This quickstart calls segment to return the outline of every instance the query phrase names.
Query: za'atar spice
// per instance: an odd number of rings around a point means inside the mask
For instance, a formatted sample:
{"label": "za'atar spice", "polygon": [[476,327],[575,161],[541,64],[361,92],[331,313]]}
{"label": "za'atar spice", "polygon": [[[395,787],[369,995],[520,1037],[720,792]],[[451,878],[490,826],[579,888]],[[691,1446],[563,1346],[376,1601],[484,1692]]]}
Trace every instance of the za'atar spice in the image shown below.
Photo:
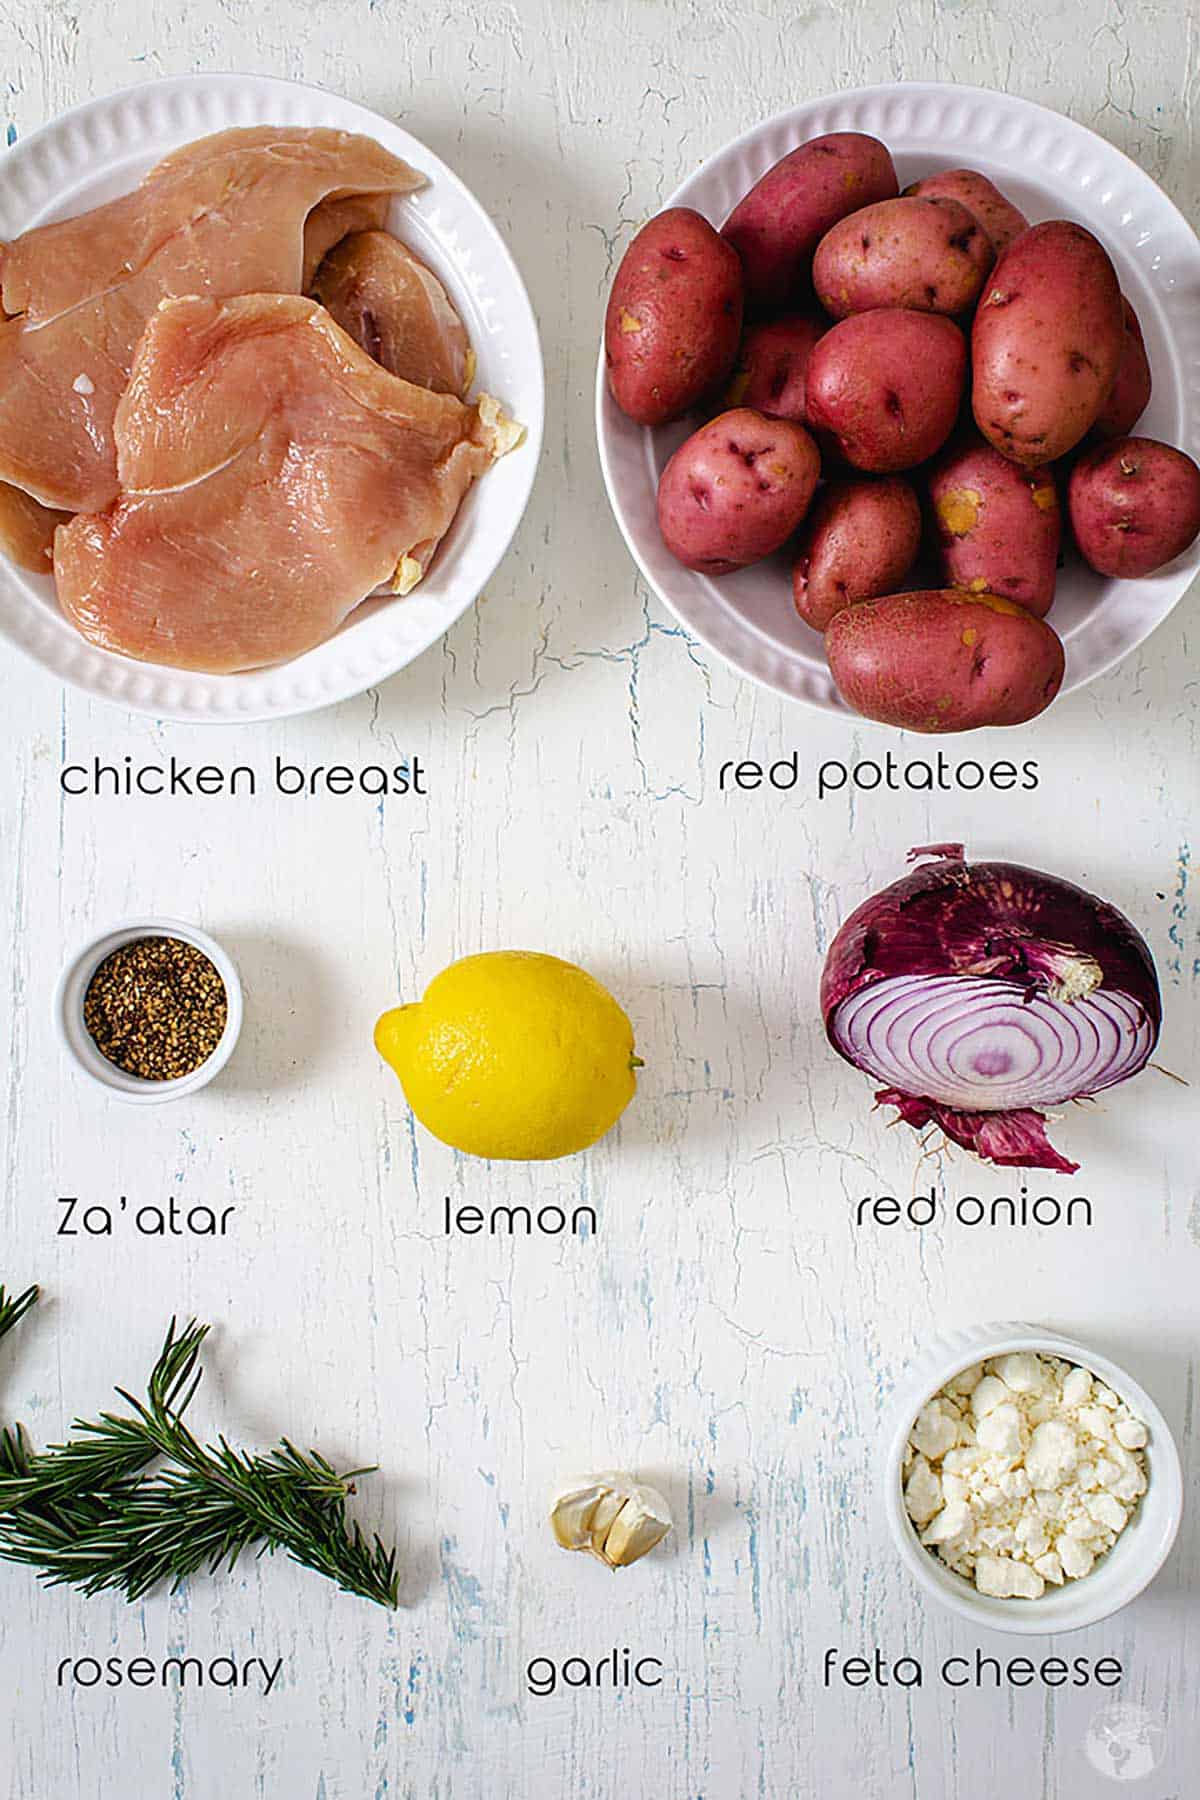
{"label": "za'atar spice", "polygon": [[174,936],[145,936],[118,947],[99,964],[88,985],[83,1005],[84,1024],[102,1056],[126,1073],[148,1081],[171,1081],[190,1074],[210,1057],[223,1036],[227,1019],[227,994],[221,975],[208,957],[193,945]]}

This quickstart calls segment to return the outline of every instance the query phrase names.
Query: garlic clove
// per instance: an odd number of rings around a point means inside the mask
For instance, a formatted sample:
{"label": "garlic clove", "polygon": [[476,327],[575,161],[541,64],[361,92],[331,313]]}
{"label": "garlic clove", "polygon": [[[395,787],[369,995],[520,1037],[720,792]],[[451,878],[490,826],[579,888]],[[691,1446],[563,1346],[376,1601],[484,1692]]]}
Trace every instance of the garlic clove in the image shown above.
{"label": "garlic clove", "polygon": [[616,1515],[603,1546],[603,1558],[614,1568],[627,1566],[638,1560],[656,1546],[672,1528],[672,1520],[665,1498],[654,1488],[639,1485],[635,1487]]}
{"label": "garlic clove", "polygon": [[605,1560],[605,1545],[610,1530],[629,1497],[628,1487],[624,1486],[606,1492],[593,1513],[589,1531],[589,1548],[598,1556]]}
{"label": "garlic clove", "polygon": [[572,1482],[557,1492],[551,1503],[551,1522],[558,1543],[568,1550],[587,1550],[612,1569],[630,1565],[659,1543],[673,1525],[665,1498],[654,1488],[637,1483],[630,1473],[611,1471]]}
{"label": "garlic clove", "polygon": [[557,1541],[565,1550],[591,1549],[591,1526],[597,1508],[607,1495],[608,1489],[601,1481],[592,1480],[570,1484],[554,1496],[551,1507],[551,1522]]}

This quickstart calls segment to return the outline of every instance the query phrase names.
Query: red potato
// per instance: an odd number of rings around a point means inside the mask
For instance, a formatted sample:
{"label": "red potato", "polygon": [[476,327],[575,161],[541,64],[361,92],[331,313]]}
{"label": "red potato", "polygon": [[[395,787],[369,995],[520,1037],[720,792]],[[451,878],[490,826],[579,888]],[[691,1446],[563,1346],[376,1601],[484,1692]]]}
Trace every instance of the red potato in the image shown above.
{"label": "red potato", "polygon": [[901,307],[951,315],[965,312],[975,303],[996,254],[981,224],[967,208],[954,199],[902,197],[861,209],[835,225],[820,242],[813,261],[813,285],[824,309],[837,319],[883,307]]}
{"label": "red potato", "polygon": [[1139,320],[1131,304],[1122,296],[1124,327],[1123,351],[1114,384],[1093,427],[1094,435],[1107,439],[1129,435],[1148,404],[1152,389],[1151,371]]}
{"label": "red potato", "polygon": [[669,460],[660,478],[657,503],[660,529],[668,550],[684,565],[715,577],[759,560],[780,548],[796,529],[808,509],[820,472],[819,452],[809,433],[792,421],[768,418],[748,408],[737,408],[720,415],[690,436]]}
{"label": "red potato", "polygon": [[1185,551],[1200,533],[1200,469],[1188,454],[1152,439],[1126,437],[1096,446],[1081,457],[1072,471],[1068,491],[1069,517],[1078,548],[1089,565],[1100,574],[1124,579],[1149,575]]}
{"label": "red potato", "polygon": [[729,215],[721,233],[739,254],[745,274],[747,306],[756,313],[778,311],[802,297],[809,285],[812,256],[821,238],[839,220],[861,207],[898,195],[898,181],[889,151],[876,138],[853,132],[839,132],[816,138],[787,154],[761,177]]}
{"label": "red potato", "polygon": [[795,315],[753,327],[743,336],[727,398],[728,406],[747,406],[768,416],[785,418],[800,423],[806,422],[806,371],[813,347],[828,328],[827,323],[805,315]]}
{"label": "red potato", "polygon": [[1053,475],[1049,468],[1029,469],[1016,465],[973,434],[969,441],[952,446],[931,470],[927,484],[934,517],[934,533],[941,573],[947,585],[973,592],[991,592],[1016,602],[1042,618],[1049,610],[1054,597],[1061,532],[1061,511]]}
{"label": "red potato", "polygon": [[874,598],[899,588],[912,567],[920,547],[922,522],[919,502],[910,484],[899,476],[876,480],[866,479],[832,482],[821,489],[802,527],[792,574],[794,600],[798,614],[815,630],[824,631],[837,611],[854,602]]}
{"label": "red potato", "polygon": [[929,734],[1024,723],[1041,713],[1059,691],[1065,667],[1064,649],[1053,629],[1022,607],[995,594],[973,595],[946,589],[896,594],[853,605],[836,614],[827,629],[825,642],[830,668],[841,696],[860,715],[894,726]]}
{"label": "red potato", "polygon": [[605,320],[605,355],[609,388],[620,410],[640,424],[655,426],[679,418],[727,378],[737,352],[743,315],[741,265],[734,251],[699,213],[687,208],[671,208],[655,217],[634,237],[621,262],[610,293]]}
{"label": "red potato", "polygon": [[1124,349],[1125,332],[1116,273],[1102,245],[1080,225],[1060,220],[1034,226],[1012,242],[997,264],[976,310],[972,339],[972,409],[980,430],[1003,456],[1035,467],[1056,460],[1080,442],[1098,417],[1113,386]]}
{"label": "red potato", "polygon": [[875,472],[894,472],[915,466],[940,450],[956,423],[966,376],[966,344],[960,328],[944,316],[901,309],[882,309],[850,317],[834,326],[815,347],[807,370],[807,405],[810,426],[831,434],[841,455],[855,468]]}
{"label": "red potato", "polygon": [[929,197],[954,199],[967,208],[981,224],[999,256],[1014,239],[1029,228],[1029,221],[985,175],[970,169],[955,169],[936,173],[912,184],[904,190],[904,197]]}

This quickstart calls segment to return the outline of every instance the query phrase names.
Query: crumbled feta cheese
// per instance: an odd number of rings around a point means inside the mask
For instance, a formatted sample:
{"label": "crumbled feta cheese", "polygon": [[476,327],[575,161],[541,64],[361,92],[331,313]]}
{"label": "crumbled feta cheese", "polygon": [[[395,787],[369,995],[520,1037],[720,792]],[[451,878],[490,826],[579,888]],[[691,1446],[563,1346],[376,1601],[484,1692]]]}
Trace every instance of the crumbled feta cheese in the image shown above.
{"label": "crumbled feta cheese", "polygon": [[965,1535],[972,1522],[971,1510],[965,1502],[952,1502],[941,1509],[922,1533],[922,1544],[935,1544],[952,1541]]}
{"label": "crumbled feta cheese", "polygon": [[1036,1355],[1026,1352],[1009,1353],[997,1359],[992,1365],[995,1373],[1011,1391],[1018,1393],[1038,1393],[1045,1385],[1042,1360]]}
{"label": "crumbled feta cheese", "polygon": [[1095,1496],[1090,1496],[1086,1503],[1089,1516],[1094,1520],[1109,1527],[1116,1533],[1124,1528],[1127,1516],[1124,1508],[1118,1500],[1110,1494],[1102,1493]]}
{"label": "crumbled feta cheese", "polygon": [[993,1409],[981,1418],[976,1429],[977,1442],[995,1457],[1015,1458],[1021,1452],[1021,1415],[1016,1405],[1007,1401]]}
{"label": "crumbled feta cheese", "polygon": [[1149,1434],[1120,1398],[1084,1368],[1029,1352],[1014,1352],[961,1372],[922,1408],[914,1423],[904,1461],[904,1501],[923,1543],[982,1593],[1001,1598],[1038,1598],[1051,1585],[1082,1578],[1113,1545],[1148,1484],[1143,1450]]}
{"label": "crumbled feta cheese", "polygon": [[1081,1407],[1076,1415],[1079,1424],[1085,1431],[1103,1443],[1107,1442],[1112,1436],[1113,1422],[1108,1412],[1096,1404]]}
{"label": "crumbled feta cheese", "polygon": [[972,1365],[955,1376],[946,1386],[946,1391],[951,1394],[965,1396],[970,1395],[981,1379],[983,1374],[983,1365]]}
{"label": "crumbled feta cheese", "polygon": [[72,386],[74,392],[86,398],[92,396],[95,392],[94,382],[84,373],[80,373],[73,381]]}
{"label": "crumbled feta cheese", "polygon": [[1144,1473],[1136,1467],[1129,1470],[1123,1470],[1119,1477],[1108,1490],[1118,1500],[1131,1503],[1137,1500],[1146,1490],[1147,1482]]}
{"label": "crumbled feta cheese", "polygon": [[1063,1567],[1058,1553],[1052,1550],[1038,1556],[1033,1565],[1037,1572],[1047,1581],[1055,1585],[1062,1585],[1064,1578]]}
{"label": "crumbled feta cheese", "polygon": [[1093,1384],[1090,1372],[1077,1367],[1071,1369],[1062,1382],[1060,1393],[1064,1409],[1071,1411],[1087,1403],[1091,1396]]}
{"label": "crumbled feta cheese", "polygon": [[1014,1565],[1011,1559],[982,1554],[976,1560],[975,1581],[978,1591],[984,1594],[1003,1598],[1012,1597],[1011,1577]]}
{"label": "crumbled feta cheese", "polygon": [[1038,1424],[1033,1431],[1025,1457],[1026,1470],[1034,1484],[1040,1488],[1059,1489],[1073,1473],[1079,1459],[1077,1436],[1071,1424],[1065,1420],[1050,1419]]}
{"label": "crumbled feta cheese", "polygon": [[957,1414],[943,1399],[935,1399],[921,1409],[910,1435],[910,1442],[930,1460],[938,1460],[958,1442],[960,1420]]}
{"label": "crumbled feta cheese", "polygon": [[1120,1465],[1110,1457],[1101,1456],[1094,1465],[1096,1485],[1104,1489],[1111,1490],[1120,1479],[1123,1472]]}
{"label": "crumbled feta cheese", "polygon": [[1057,1547],[1064,1575],[1071,1579],[1079,1579],[1088,1574],[1094,1565],[1094,1558],[1090,1550],[1076,1540],[1067,1537],[1059,1538]]}
{"label": "crumbled feta cheese", "polygon": [[1040,1598],[1044,1592],[1045,1582],[1030,1564],[1015,1561],[1011,1564],[1013,1571],[1013,1595],[1020,1598]]}
{"label": "crumbled feta cheese", "polygon": [[943,1506],[943,1484],[923,1456],[918,1456],[904,1489],[906,1505],[909,1516],[919,1525],[925,1525]]}
{"label": "crumbled feta cheese", "polygon": [[1002,1380],[993,1374],[986,1374],[980,1381],[972,1392],[970,1400],[971,1410],[976,1419],[981,1418],[1008,1399],[1011,1393]]}
{"label": "crumbled feta cheese", "polygon": [[976,1559],[975,1577],[976,1587],[980,1593],[1002,1598],[1016,1597],[1039,1598],[1044,1591],[1044,1580],[1030,1565],[1009,1558],[983,1554]]}

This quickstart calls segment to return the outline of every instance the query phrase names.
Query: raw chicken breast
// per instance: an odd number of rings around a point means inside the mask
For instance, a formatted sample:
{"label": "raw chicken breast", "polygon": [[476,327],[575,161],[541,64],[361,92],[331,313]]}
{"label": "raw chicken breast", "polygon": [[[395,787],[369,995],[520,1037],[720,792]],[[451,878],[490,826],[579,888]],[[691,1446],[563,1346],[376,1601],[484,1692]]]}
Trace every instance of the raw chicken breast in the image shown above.
{"label": "raw chicken breast", "polygon": [[[305,225],[313,209],[364,194],[411,193],[423,179],[369,137],[326,129],[257,127],[226,131],[188,145],[160,162],[134,192],[69,221],[35,228],[0,251],[0,300],[9,319],[0,323],[0,478],[23,488],[49,507],[96,511],[110,504],[118,494],[112,422],[143,327],[160,300],[169,296],[301,292],[305,281]],[[328,215],[311,251],[329,248]]]}
{"label": "raw chicken breast", "polygon": [[305,224],[303,293],[310,294],[318,268],[328,253],[348,235],[382,228],[386,220],[390,199],[388,194],[365,194],[323,202],[309,214]]}
{"label": "raw chicken breast", "polygon": [[297,297],[248,296],[220,302],[195,298],[164,302],[146,329],[115,424],[123,496],[106,514],[78,516],[56,534],[55,571],[62,607],[89,641],[132,657],[192,670],[229,673],[290,659],[328,638],[352,609],[382,583],[403,594],[420,578],[472,481],[523,435],[486,396],[472,406],[400,380],[367,357],[316,302]]}
{"label": "raw chicken breast", "polygon": [[310,291],[368,354],[397,376],[435,391],[464,396],[472,381],[474,358],[465,328],[437,277],[399,240],[380,229],[349,234],[325,256]]}
{"label": "raw chicken breast", "polygon": [[69,513],[44,507],[28,493],[7,483],[0,482],[0,551],[21,567],[42,575],[49,575],[51,571],[54,535],[57,527],[69,520]]}

